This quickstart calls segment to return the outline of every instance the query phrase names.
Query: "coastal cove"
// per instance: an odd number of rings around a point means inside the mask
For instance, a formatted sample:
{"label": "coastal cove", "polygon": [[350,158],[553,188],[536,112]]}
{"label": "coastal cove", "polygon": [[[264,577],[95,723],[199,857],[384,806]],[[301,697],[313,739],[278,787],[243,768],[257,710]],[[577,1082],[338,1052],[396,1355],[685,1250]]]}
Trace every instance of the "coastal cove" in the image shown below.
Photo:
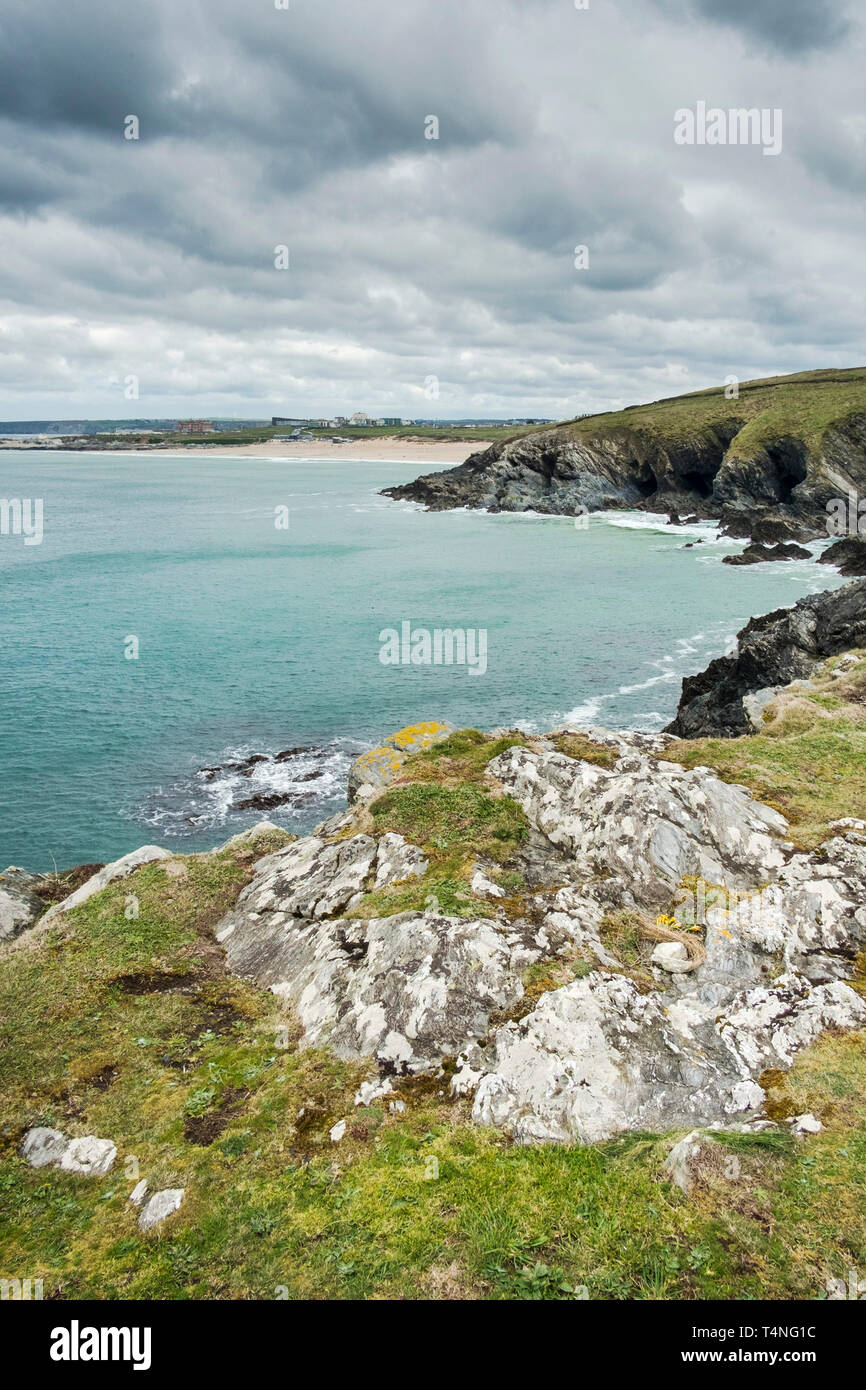
{"label": "coastal cove", "polygon": [[[179,853],[205,849],[263,815],[299,833],[342,806],[350,760],[391,730],[429,718],[472,727],[550,728],[561,722],[659,730],[675,713],[682,678],[722,653],[746,620],[843,582],[832,570],[806,560],[734,569],[721,564],[742,542],[719,539],[712,524],[670,528],[663,518],[625,512],[590,517],[585,528],[566,517],[457,511],[428,513],[414,503],[395,504],[378,494],[417,475],[417,462],[243,458],[43,454],[6,452],[0,458],[0,497],[43,499],[44,537],[35,546],[12,534],[0,537],[0,683],[2,687],[4,775],[0,804],[0,858],[44,870],[117,857],[151,839]],[[408,622],[421,629],[472,629],[486,632],[486,671],[475,680],[460,665],[382,665],[379,633]]]}

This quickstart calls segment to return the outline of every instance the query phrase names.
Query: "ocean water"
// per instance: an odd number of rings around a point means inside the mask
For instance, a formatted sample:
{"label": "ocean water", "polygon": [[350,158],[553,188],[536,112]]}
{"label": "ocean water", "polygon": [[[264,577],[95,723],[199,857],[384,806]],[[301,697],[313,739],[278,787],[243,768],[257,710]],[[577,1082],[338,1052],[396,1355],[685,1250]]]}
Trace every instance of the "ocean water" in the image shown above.
{"label": "ocean water", "polygon": [[[430,469],[427,463],[73,454],[0,452],[0,498],[43,499],[42,543],[26,546],[23,535],[0,534],[0,866],[11,862],[39,870],[113,858],[150,841],[181,851],[206,849],[265,816],[301,832],[344,803],[345,776],[352,756],[403,725],[430,718],[484,728],[506,725],[542,729],[564,721],[659,729],[675,712],[681,679],[724,651],[746,619],[840,582],[836,572],[808,561],[731,569],[720,560],[740,545],[719,540],[712,525],[673,529],[640,513],[593,517],[585,530],[566,518],[450,512],[434,514],[377,496],[380,489]],[[488,667],[481,676],[460,665],[383,665],[379,632],[409,621],[413,628],[486,630]],[[257,797],[286,799],[263,810],[240,805]]]}

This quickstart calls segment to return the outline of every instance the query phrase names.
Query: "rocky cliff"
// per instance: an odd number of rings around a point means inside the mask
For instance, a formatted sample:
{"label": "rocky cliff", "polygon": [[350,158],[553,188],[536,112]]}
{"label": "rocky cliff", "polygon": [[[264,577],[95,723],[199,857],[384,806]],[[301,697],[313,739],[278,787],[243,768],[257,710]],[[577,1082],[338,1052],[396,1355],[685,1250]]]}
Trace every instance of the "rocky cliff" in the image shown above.
{"label": "rocky cliff", "polygon": [[714,660],[702,673],[684,679],[678,713],[666,731],[684,738],[732,737],[752,732],[755,726],[753,710],[778,689],[794,680],[808,678],[819,660],[866,644],[866,578],[834,591],[805,598],[789,609],[781,609],[751,620],[738,635],[736,652]]}
{"label": "rocky cliff", "polygon": [[491,446],[455,468],[421,477],[410,483],[385,490],[387,496],[418,501],[435,510],[459,507],[572,515],[613,508],[687,513],[724,521],[735,535],[751,535],[754,523],[768,519],[789,523],[787,531],[774,538],[826,533],[827,504],[833,499],[866,492],[866,368],[846,372],[817,372],[740,385],[737,399],[727,399],[723,390],[697,393],[613,413],[584,418]]}

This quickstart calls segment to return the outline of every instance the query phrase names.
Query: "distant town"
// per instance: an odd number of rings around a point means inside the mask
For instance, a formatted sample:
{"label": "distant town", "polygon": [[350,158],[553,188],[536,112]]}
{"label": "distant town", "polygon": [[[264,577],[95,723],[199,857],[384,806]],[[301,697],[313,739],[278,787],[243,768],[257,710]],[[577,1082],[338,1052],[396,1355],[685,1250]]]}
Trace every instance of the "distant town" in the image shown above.
{"label": "distant town", "polygon": [[472,437],[474,431],[484,431],[489,438],[553,422],[541,417],[500,418],[426,419],[369,415],[361,410],[348,416],[321,417],[271,416],[269,420],[248,418],[130,419],[61,419],[0,422],[0,448],[68,449],[121,448],[139,444],[153,448],[192,443],[228,443],[299,442],[308,439],[328,439],[342,443],[365,436],[392,435],[447,439]]}

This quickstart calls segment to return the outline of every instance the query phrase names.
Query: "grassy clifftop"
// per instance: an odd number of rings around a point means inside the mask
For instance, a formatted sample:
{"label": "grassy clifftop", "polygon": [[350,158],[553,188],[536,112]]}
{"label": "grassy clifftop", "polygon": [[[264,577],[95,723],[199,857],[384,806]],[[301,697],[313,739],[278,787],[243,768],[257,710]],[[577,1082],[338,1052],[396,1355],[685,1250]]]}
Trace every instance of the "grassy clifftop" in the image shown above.
{"label": "grassy clifftop", "polygon": [[787,435],[802,441],[811,451],[818,449],[826,429],[850,416],[866,412],[866,367],[841,370],[819,370],[740,383],[736,400],[726,398],[724,386],[565,422],[563,428],[577,437],[595,437],[624,430],[670,441],[682,441],[732,421],[740,422],[740,430],[730,445],[730,452],[745,458],[768,441]]}
{"label": "grassy clifftop", "polygon": [[[662,1165],[675,1135],[629,1134],[597,1146],[524,1148],[469,1121],[468,1101],[450,1099],[446,1078],[415,1077],[397,1082],[404,1110],[354,1105],[354,1092],[371,1068],[296,1045],[297,1032],[275,996],[228,976],[212,929],[249,879],[255,858],[286,840],[278,831],[271,840],[148,865],[93,898],[0,965],[0,1277],[42,1278],[47,1298],[252,1298],[715,1299],[823,1297],[827,1279],[866,1267],[863,1209],[866,1162],[866,1049],[863,1034],[826,1035],[786,1074],[765,1074],[769,1111],[776,1119],[812,1110],[825,1128],[807,1141],[793,1141],[785,1126],[763,1133],[718,1132],[688,1198],[663,1178]],[[406,763],[397,784],[368,810],[376,829],[409,832],[430,858],[429,876],[414,889],[393,887],[373,905],[383,915],[417,905],[431,892],[459,913],[475,855],[487,855],[517,914],[527,890],[510,861],[524,834],[520,808],[489,785],[484,766],[512,740],[463,730]],[[683,762],[712,766],[781,805],[810,844],[820,841],[832,816],[862,814],[863,662],[838,675],[833,661],[813,685],[769,711],[764,734],[749,739],[682,744]],[[20,1136],[33,1124],[110,1137],[119,1146],[116,1169],[99,1179],[28,1167],[19,1155]],[[141,1234],[128,1196],[139,1178],[187,1190],[184,1204],[157,1232]],[[606,751],[577,736],[558,745],[569,756],[601,761]],[[623,952],[623,970],[639,971],[641,945],[612,935],[607,948]],[[526,978],[528,996],[562,981]],[[347,1138],[332,1145],[329,1128],[346,1118]],[[131,921],[125,909],[132,891],[140,913]]]}

